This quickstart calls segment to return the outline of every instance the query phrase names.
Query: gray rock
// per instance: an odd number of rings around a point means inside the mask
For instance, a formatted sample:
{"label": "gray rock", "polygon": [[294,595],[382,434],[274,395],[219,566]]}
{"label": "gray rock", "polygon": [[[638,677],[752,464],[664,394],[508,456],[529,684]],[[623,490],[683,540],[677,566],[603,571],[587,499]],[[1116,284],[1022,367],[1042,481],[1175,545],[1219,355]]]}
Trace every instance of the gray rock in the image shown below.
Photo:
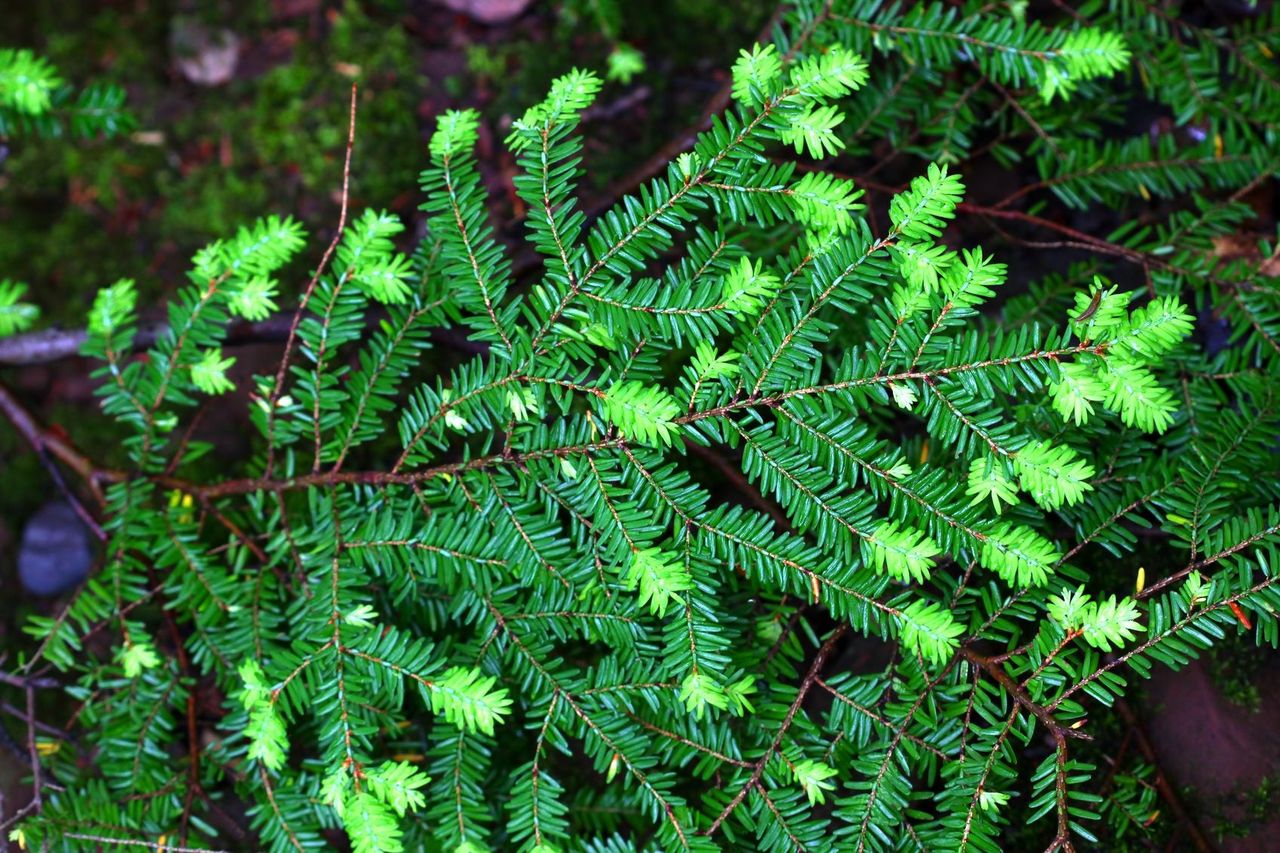
{"label": "gray rock", "polygon": [[170,45],[176,66],[182,75],[193,84],[204,86],[219,86],[231,80],[234,76],[240,52],[240,38],[231,30],[210,28],[197,21],[181,18],[174,21],[170,36]]}
{"label": "gray rock", "polygon": [[42,506],[29,520],[23,531],[17,557],[18,574],[23,588],[29,593],[42,596],[56,596],[74,588],[87,577],[93,558],[91,534],[72,507],[64,501],[53,501]]}
{"label": "gray rock", "polygon": [[439,4],[465,15],[483,24],[492,25],[506,23],[522,15],[531,4],[532,0],[435,0]]}

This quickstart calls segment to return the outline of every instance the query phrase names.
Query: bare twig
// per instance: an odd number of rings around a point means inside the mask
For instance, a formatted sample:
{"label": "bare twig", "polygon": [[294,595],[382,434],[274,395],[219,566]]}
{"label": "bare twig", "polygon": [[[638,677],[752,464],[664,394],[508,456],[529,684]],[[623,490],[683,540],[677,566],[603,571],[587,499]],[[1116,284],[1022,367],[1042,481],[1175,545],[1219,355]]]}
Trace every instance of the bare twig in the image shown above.
{"label": "bare twig", "polygon": [[231,853],[226,850],[211,850],[207,848],[195,848],[173,845],[166,842],[155,842],[144,840],[114,838],[106,836],[66,832],[64,838],[88,841],[100,846],[133,847],[138,847],[163,853]]}
{"label": "bare twig", "polygon": [[30,676],[21,676],[6,672],[0,670],[0,683],[24,689],[48,689],[57,688],[61,686],[57,680],[50,678]]}
{"label": "bare twig", "polygon": [[1207,837],[1187,810],[1177,792],[1164,773],[1141,720],[1131,706],[1122,698],[1115,703],[1116,710],[1128,727],[1140,752],[1144,758],[1154,769],[1154,784],[1157,791],[1186,832],[1196,850],[1202,853],[1210,853],[1214,848]]}
{"label": "bare twig", "polygon": [[[33,720],[33,724],[38,731],[43,732],[63,741],[71,742],[76,739],[70,732],[64,729],[39,720]],[[26,711],[8,702],[0,702],[0,711],[22,720],[26,720]]]}
{"label": "bare twig", "polygon": [[[86,329],[61,329],[53,328],[7,337],[0,340],[0,366],[21,366],[55,362],[79,356],[82,345],[87,336]],[[291,320],[290,312],[280,312],[258,322],[236,320],[228,324],[224,344],[229,346],[286,340]],[[170,331],[167,322],[160,316],[141,322],[131,344],[133,350],[144,349],[152,345]]]}
{"label": "bare twig", "polygon": [[292,319],[284,352],[281,358],[267,407],[267,455],[265,474],[268,478],[273,470],[275,458],[274,429],[277,403],[283,391],[289,364],[297,338],[297,332],[310,299],[342,236],[348,214],[351,155],[354,146],[357,103],[357,85],[353,83],[351,91],[349,130],[344,165],[339,221],[334,235],[306,288]]}
{"label": "bare twig", "polygon": [[36,720],[35,705],[35,686],[27,685],[26,689],[27,745],[30,765],[33,775],[33,787],[32,800],[34,811],[39,812],[42,807],[43,774],[36,742],[34,721]]}
{"label": "bare twig", "polygon": [[[85,329],[50,329],[0,339],[0,366],[17,367],[57,362],[77,357],[86,335]],[[224,348],[286,342],[294,313],[290,311],[281,311],[259,322],[233,321],[228,325],[223,342]],[[469,339],[464,332],[457,329],[441,327],[430,330],[433,342],[467,353],[480,354],[488,352],[488,344]],[[133,350],[145,349],[168,332],[169,326],[161,320],[142,324],[131,344]],[[368,313],[366,325],[375,328],[384,318],[385,312],[374,310]]]}
{"label": "bare twig", "polygon": [[101,541],[106,541],[107,535],[67,483],[51,455],[45,438],[47,431],[41,427],[4,384],[0,382],[0,409],[16,430],[31,447],[59,491],[88,528]]}

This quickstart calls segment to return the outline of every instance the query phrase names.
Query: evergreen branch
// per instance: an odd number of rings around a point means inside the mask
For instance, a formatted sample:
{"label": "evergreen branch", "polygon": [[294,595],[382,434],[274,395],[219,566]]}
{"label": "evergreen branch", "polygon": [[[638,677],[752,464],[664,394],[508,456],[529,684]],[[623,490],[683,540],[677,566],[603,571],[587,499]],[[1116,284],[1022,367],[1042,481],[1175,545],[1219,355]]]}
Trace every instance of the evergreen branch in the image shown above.
{"label": "evergreen branch", "polygon": [[481,293],[486,313],[504,347],[510,352],[512,343],[496,313],[495,300],[490,291],[489,283],[481,270],[474,239],[466,222],[459,201],[459,189],[454,175],[450,168],[453,157],[452,153],[445,153],[442,158],[442,174],[445,190],[449,200],[449,209],[474,280]]}
{"label": "evergreen branch", "polygon": [[817,685],[826,691],[837,701],[848,706],[887,729],[891,730],[942,760],[948,760],[949,756],[944,752],[921,738],[906,732],[902,727],[895,726],[888,720],[871,709],[860,704],[829,685],[819,677],[816,681]]}
{"label": "evergreen branch", "polygon": [[549,333],[571,302],[583,288],[587,287],[607,265],[645,230],[677,208],[681,200],[695,188],[704,182],[718,164],[748,137],[760,124],[766,120],[784,96],[780,96],[768,103],[724,145],[693,175],[686,177],[682,185],[658,206],[644,215],[617,241],[607,246],[583,273],[577,282],[571,286],[533,336],[532,347],[536,354],[544,337]]}
{"label": "evergreen branch", "polygon": [[334,471],[313,473],[285,479],[270,479],[258,477],[224,481],[205,486],[199,486],[183,480],[165,477],[156,478],[157,483],[208,500],[257,492],[285,492],[347,484],[381,486],[410,485],[500,465],[514,464],[547,457],[566,458],[574,455],[592,453],[621,446],[623,440],[614,438],[586,444],[531,451],[523,454],[502,453],[479,457],[466,462],[443,464],[413,472],[375,471]]}
{"label": "evergreen branch", "polygon": [[671,804],[663,794],[655,789],[644,773],[626,754],[585,712],[574,698],[537,659],[525,645],[517,634],[511,630],[504,617],[490,602],[486,602],[489,611],[499,627],[511,640],[538,673],[547,681],[592,733],[603,743],[625,764],[629,772],[659,805],[672,827],[682,847],[689,849],[687,833],[677,817]]}
{"label": "evergreen branch", "polygon": [[1271,576],[1252,586],[1221,600],[1189,613],[1179,621],[1168,626],[1164,631],[1151,635],[1144,642],[1100,666],[1068,687],[1046,708],[1050,711],[1054,710],[1073,695],[1117,668],[1142,655],[1165,640],[1193,625],[1206,615],[1227,608],[1243,599],[1269,588],[1274,585],[1280,576]]}
{"label": "evergreen branch", "polygon": [[[337,455],[332,467],[335,472],[340,470],[354,442],[362,420],[375,395],[375,389],[380,377],[392,369],[393,355],[396,347],[405,340],[411,328],[422,317],[437,308],[444,300],[435,302],[416,307],[405,316],[403,323],[398,326],[393,337],[378,361],[369,373],[369,377],[360,395],[355,402],[353,414],[346,432],[341,441]],[[317,416],[316,423],[320,422]]]}
{"label": "evergreen branch", "polygon": [[947,675],[955,664],[955,659],[947,663],[935,677],[929,681],[919,693],[905,714],[901,725],[894,728],[894,737],[887,746],[874,778],[871,783],[871,792],[868,798],[858,830],[857,852],[861,853],[866,847],[866,842],[875,803],[900,743],[906,737],[906,729],[914,719],[919,710],[931,696],[933,690]]}
{"label": "evergreen branch", "polygon": [[258,768],[260,780],[266,793],[271,809],[277,820],[283,828],[290,844],[294,849],[301,852],[306,850],[283,814],[276,800],[275,791],[265,767],[260,765]]}
{"label": "evergreen branch", "polygon": [[803,565],[779,551],[738,535],[720,526],[700,520],[685,510],[662,486],[626,446],[622,444],[621,449],[628,460],[684,525],[703,531],[725,540],[733,546],[782,566],[804,577],[804,586],[812,590],[815,604],[821,597],[821,590],[826,589],[856,600],[863,605],[869,606],[889,616],[900,617],[902,612],[854,588],[838,583],[817,570]]}
{"label": "evergreen branch", "polygon": [[792,398],[828,394],[847,390],[914,380],[930,381],[956,375],[1043,361],[1055,362],[1066,356],[1088,353],[1103,355],[1107,350],[1107,344],[1082,343],[1077,345],[1049,350],[1039,350],[1015,356],[987,359],[960,364],[949,365],[933,370],[908,370],[886,375],[879,375],[807,386],[768,395],[751,394],[736,401],[676,418],[675,423],[686,424],[710,418],[719,418],[744,409],[760,407],[772,408]]}
{"label": "evergreen branch", "polygon": [[710,747],[695,742],[677,733],[668,731],[646,720],[631,712],[627,711],[626,716],[638,725],[647,730],[700,752],[709,755],[726,764],[744,768],[755,768],[753,763],[730,757],[721,753]]}
{"label": "evergreen branch", "polygon": [[[396,251],[397,216],[347,209],[356,106],[352,102],[339,226],[293,313],[275,315],[276,271],[304,244],[294,222],[270,217],[200,251],[163,324],[138,321],[138,289],[125,279],[99,293],[77,345],[97,361],[103,413],[120,427],[127,464],[109,469],[39,423],[1,386],[0,405],[53,472],[75,471],[102,506],[106,558],[63,609],[27,620],[36,647],[4,689],[47,677],[77,692],[69,734],[95,746],[61,756],[23,712],[41,807],[22,814],[14,841],[36,849],[70,842],[68,832],[217,844],[224,838],[280,851],[325,846],[340,825],[356,853],[417,847],[612,845],[617,838],[697,851],[746,831],[761,848],[996,849],[1001,831],[1056,813],[1055,850],[1105,830],[1143,836],[1157,795],[1122,769],[1091,779],[1097,737],[1127,689],[1120,664],[1144,678],[1156,661],[1178,667],[1254,617],[1264,640],[1279,599],[1268,575],[1280,533],[1266,439],[1280,336],[1268,240],[1245,246],[1250,194],[1275,154],[1262,143],[1278,89],[1246,76],[1277,44],[1279,17],[1198,34],[1138,5],[1065,11],[1053,29],[1018,9],[792,0],[760,43],[742,52],[704,133],[691,134],[607,211],[574,199],[590,151],[577,134],[601,80],[575,69],[513,123],[506,141],[531,246],[511,253],[496,236],[478,160],[479,113],[441,115],[422,180],[426,229],[411,256]],[[248,409],[267,446],[243,467],[208,458],[206,400],[236,387],[229,347],[262,336],[286,344],[274,377],[255,378]],[[1128,566],[1158,548],[1188,551],[1185,567],[1130,598],[1101,597],[1072,561],[1093,544]],[[971,245],[956,216],[1024,247],[1085,250],[1090,259],[1031,282]],[[1130,90],[1105,83],[1155,31],[1170,44],[1135,58],[1140,89],[1172,113],[1176,129],[1122,140],[1108,130],[1133,102]],[[1072,209],[1127,203],[1139,213],[1107,236],[1017,203],[1044,189]],[[966,203],[961,176],[1013,169],[1030,152],[1038,174],[995,204]],[[889,663],[825,681],[822,670],[850,635],[879,639]],[[2,283],[0,325],[29,323],[23,287]],[[207,745],[198,714],[211,684],[230,701]],[[794,163],[787,147],[819,159],[842,150],[858,179]],[[1117,261],[1140,269],[1147,292],[1124,292],[1100,276]],[[13,343],[20,357],[61,353],[74,333]],[[874,180],[889,164],[921,173],[902,188]],[[436,363],[419,355],[438,340],[471,357]],[[1222,348],[1206,331],[1212,302],[1230,325]],[[247,829],[218,811],[226,796],[246,803]],[[1080,690],[1105,706],[1085,733]],[[1037,726],[1055,748],[1028,769]],[[876,57],[872,94],[850,102],[869,71],[861,56]],[[25,126],[0,93],[0,129]],[[436,721],[407,707],[416,692]]]}

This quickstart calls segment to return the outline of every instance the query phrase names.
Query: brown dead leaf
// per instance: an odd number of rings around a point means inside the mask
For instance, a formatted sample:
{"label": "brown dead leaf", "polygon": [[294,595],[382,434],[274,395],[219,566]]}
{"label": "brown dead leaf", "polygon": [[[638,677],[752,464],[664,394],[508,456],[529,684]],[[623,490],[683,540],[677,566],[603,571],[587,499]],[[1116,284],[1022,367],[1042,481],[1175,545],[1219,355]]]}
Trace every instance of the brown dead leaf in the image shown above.
{"label": "brown dead leaf", "polygon": [[1212,237],[1212,256],[1225,261],[1244,259],[1256,259],[1260,257],[1254,235],[1245,233],[1224,234]]}
{"label": "brown dead leaf", "polygon": [[1259,272],[1265,276],[1275,278],[1280,277],[1280,243],[1269,257],[1262,261],[1259,267]]}

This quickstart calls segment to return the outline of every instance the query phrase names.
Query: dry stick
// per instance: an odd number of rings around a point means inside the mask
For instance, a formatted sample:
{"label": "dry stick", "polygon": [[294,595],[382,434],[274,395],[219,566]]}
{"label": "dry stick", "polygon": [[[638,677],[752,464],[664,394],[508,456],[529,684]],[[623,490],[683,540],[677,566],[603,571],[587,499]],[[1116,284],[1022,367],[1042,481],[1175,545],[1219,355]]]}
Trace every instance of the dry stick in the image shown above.
{"label": "dry stick", "polygon": [[357,85],[353,83],[351,91],[349,130],[344,163],[340,211],[337,229],[306,288],[294,315],[268,404],[267,413],[267,458],[264,476],[269,479],[273,469],[275,453],[274,432],[276,406],[283,389],[290,359],[292,355],[303,314],[326,267],[342,237],[348,212],[351,157],[354,145],[357,104]]}
{"label": "dry stick", "polygon": [[[0,823],[0,833],[2,833],[11,826],[19,822],[34,810],[34,801],[25,805],[19,809],[12,815]],[[0,808],[4,802],[0,799]]]}
{"label": "dry stick", "polygon": [[1144,253],[1105,240],[1060,223],[1036,215],[966,202],[959,202],[956,207],[956,211],[995,218],[1014,220],[1056,231],[1079,242],[1102,252],[1119,256],[1136,263],[1145,263],[1149,260]]}
{"label": "dry stick", "polygon": [[107,538],[106,534],[68,485],[59,469],[50,455],[45,439],[46,431],[39,426],[31,415],[17,400],[4,384],[0,382],[0,408],[17,431],[29,444],[59,491],[96,538],[104,542]]}
{"label": "dry stick", "polygon": [[[61,361],[77,357],[87,333],[84,329],[49,329],[0,339],[0,366],[20,367]],[[223,342],[224,348],[286,341],[294,312],[280,311],[259,322],[232,321],[228,324]],[[472,340],[456,328],[437,327],[430,330],[433,342],[471,354],[488,353],[488,344]],[[132,351],[145,349],[169,331],[168,323],[158,320],[144,326],[134,337],[129,346]],[[384,312],[374,309],[366,317],[366,326],[373,329],[384,316]]]}
{"label": "dry stick", "polygon": [[42,771],[35,739],[35,688],[29,684],[26,689],[27,739],[28,753],[33,775],[33,788],[32,801],[35,811],[39,812],[42,807]]}
{"label": "dry stick", "polygon": [[24,689],[32,688],[43,689],[51,689],[61,687],[60,682],[53,678],[30,676],[20,676],[0,670],[0,683]]}
{"label": "dry stick", "polygon": [[166,842],[154,842],[143,840],[125,839],[81,833],[67,832],[65,838],[94,842],[100,848],[107,846],[144,848],[162,853],[231,853],[226,850],[213,850],[206,848],[194,848],[183,846],[175,846]]}
{"label": "dry stick", "polygon": [[[70,732],[60,727],[35,719],[34,724],[37,730],[50,735],[62,741],[75,742],[77,738]],[[28,720],[25,710],[9,702],[0,702],[0,711],[21,720]]]}
{"label": "dry stick", "polygon": [[[19,366],[54,362],[78,356],[88,333],[85,329],[65,329],[51,328],[0,339],[0,365]],[[228,324],[224,345],[230,346],[246,343],[286,340],[291,313],[280,312],[260,321],[233,320]],[[169,332],[170,328],[163,316],[157,315],[142,321],[129,346],[135,350],[148,348]]]}
{"label": "dry stick", "polygon": [[[0,366],[17,367],[56,362],[80,356],[87,332],[84,328],[70,329],[51,328],[0,339]],[[284,342],[287,338],[293,312],[279,311],[262,320],[252,322],[235,318],[228,322],[223,342],[224,347],[270,342]],[[170,326],[162,316],[156,315],[143,320],[129,344],[129,350],[145,350],[170,332]]]}
{"label": "dry stick", "polygon": [[15,428],[32,446],[45,451],[68,466],[89,485],[101,504],[103,499],[99,486],[100,482],[118,482],[128,478],[126,472],[100,468],[88,457],[73,446],[39,426],[34,417],[11,393],[4,384],[0,382],[0,410]]}
{"label": "dry stick", "polygon": [[1155,770],[1154,784],[1157,791],[1186,831],[1196,850],[1202,853],[1210,853],[1214,848],[1182,802],[1176,790],[1165,775],[1158,760],[1154,749],[1137,714],[1123,698],[1115,703],[1116,710],[1129,728],[1144,758]]}

